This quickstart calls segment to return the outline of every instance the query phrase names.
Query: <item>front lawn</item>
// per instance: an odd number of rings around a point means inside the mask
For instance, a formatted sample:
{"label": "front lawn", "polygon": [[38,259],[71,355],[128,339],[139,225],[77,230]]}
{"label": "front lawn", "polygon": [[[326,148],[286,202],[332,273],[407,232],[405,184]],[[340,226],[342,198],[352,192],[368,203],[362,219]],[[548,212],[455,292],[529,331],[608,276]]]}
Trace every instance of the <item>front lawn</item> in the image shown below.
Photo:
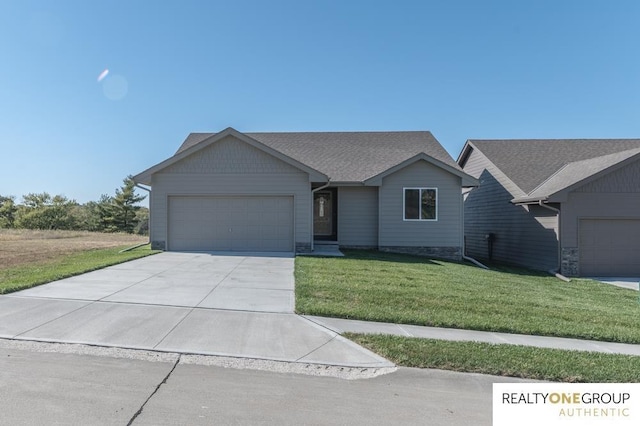
{"label": "front lawn", "polygon": [[345,258],[296,257],[296,309],[298,313],[342,318],[538,335],[557,336],[632,343],[640,343],[640,305],[636,291],[614,287],[589,280],[575,279],[568,283],[546,274],[528,270],[503,266],[487,271],[468,264],[430,260],[419,257],[370,251],[345,251]]}
{"label": "front lawn", "polygon": [[588,383],[619,382],[635,383],[640,381],[640,357],[624,355],[572,351],[509,345],[499,345],[476,342],[457,342],[384,335],[366,335],[349,333],[344,336],[402,366],[439,369],[562,382],[584,382]]}
{"label": "front lawn", "polygon": [[119,252],[128,246],[103,249],[94,249],[86,251],[80,251],[56,257],[52,259],[0,269],[0,294],[3,294],[25,289],[53,281],[91,271],[153,254],[159,252],[150,249],[149,244],[123,253]]}

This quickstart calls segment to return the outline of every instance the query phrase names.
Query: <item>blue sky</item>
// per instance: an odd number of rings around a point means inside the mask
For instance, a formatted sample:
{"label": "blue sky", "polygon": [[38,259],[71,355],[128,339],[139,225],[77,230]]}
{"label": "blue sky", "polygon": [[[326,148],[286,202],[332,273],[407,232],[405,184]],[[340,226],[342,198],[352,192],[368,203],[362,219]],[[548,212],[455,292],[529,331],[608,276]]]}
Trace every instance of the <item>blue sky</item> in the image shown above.
{"label": "blue sky", "polygon": [[[101,194],[112,194],[127,174],[136,174],[173,154],[189,131],[218,131],[230,126],[242,131],[430,130],[455,159],[468,138],[640,138],[640,2],[619,0],[451,1],[300,0],[288,1],[172,1],[0,0],[0,196],[47,191],[84,202],[98,199]],[[100,83],[96,79],[105,68],[110,72]]]}

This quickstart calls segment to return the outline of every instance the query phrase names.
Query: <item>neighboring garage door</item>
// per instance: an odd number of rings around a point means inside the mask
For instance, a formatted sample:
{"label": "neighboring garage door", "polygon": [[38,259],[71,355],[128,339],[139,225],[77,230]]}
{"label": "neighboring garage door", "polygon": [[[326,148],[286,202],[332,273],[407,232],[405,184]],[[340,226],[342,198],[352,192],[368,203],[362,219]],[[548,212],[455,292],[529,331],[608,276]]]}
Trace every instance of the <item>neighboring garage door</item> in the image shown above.
{"label": "neighboring garage door", "polygon": [[640,276],[640,219],[580,219],[579,239],[580,276]]}
{"label": "neighboring garage door", "polygon": [[288,251],[293,251],[293,197],[231,196],[171,196],[169,200],[168,239],[169,250],[178,251]]}

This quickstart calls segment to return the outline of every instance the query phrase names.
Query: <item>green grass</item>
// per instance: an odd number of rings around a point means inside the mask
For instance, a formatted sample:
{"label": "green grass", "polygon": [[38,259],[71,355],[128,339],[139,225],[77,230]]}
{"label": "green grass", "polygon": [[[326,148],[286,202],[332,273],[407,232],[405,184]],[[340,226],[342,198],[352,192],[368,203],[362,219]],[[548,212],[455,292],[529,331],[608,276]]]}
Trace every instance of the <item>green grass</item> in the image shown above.
{"label": "green grass", "polygon": [[368,335],[347,333],[345,336],[401,366],[439,369],[562,382],[585,382],[589,383],[608,382],[627,382],[632,383],[640,381],[640,357],[634,356],[572,351],[474,342],[458,342],[384,335]]}
{"label": "green grass", "polygon": [[4,294],[33,287],[38,285],[102,268],[157,253],[147,245],[124,253],[118,252],[128,246],[104,249],[97,249],[80,252],[60,257],[53,260],[17,266],[0,270],[0,294]]}
{"label": "green grass", "polygon": [[539,335],[557,336],[632,343],[640,343],[640,305],[636,291],[615,287],[590,280],[575,279],[568,283],[547,274],[517,268],[494,265],[495,270],[487,271],[468,264],[430,260],[419,257],[370,251],[345,251],[346,258],[296,257],[296,311],[305,314],[376,321]]}

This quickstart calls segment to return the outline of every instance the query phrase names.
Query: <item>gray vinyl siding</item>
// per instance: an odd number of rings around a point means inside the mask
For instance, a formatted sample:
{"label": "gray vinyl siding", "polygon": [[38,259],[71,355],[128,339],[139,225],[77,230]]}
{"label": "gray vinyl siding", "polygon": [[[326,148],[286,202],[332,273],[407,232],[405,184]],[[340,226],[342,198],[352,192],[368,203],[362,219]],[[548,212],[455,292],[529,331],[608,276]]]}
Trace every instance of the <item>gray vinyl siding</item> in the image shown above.
{"label": "gray vinyl siding", "polygon": [[640,275],[640,219],[622,219],[616,218],[614,219],[580,219],[579,224],[579,276],[591,276],[636,277]]}
{"label": "gray vinyl siding", "polygon": [[575,190],[574,192],[581,193],[614,193],[629,194],[630,197],[640,193],[640,161],[636,161],[628,165],[612,172],[596,180],[590,182]]}
{"label": "gray vinyl siding", "polygon": [[579,219],[586,219],[602,218],[611,219],[635,219],[640,218],[640,162],[634,162],[627,166],[586,184],[570,193],[567,199],[563,204],[562,222],[561,226],[562,232],[563,247],[578,247]]}
{"label": "gray vinyl siding", "polygon": [[152,176],[152,196],[149,204],[153,215],[150,232],[152,241],[167,242],[168,212],[168,197],[180,195],[218,195],[273,196],[280,195],[293,197],[294,209],[294,237],[296,243],[310,244],[310,187],[308,174],[233,137],[229,137],[174,164],[161,172]]}
{"label": "gray vinyl siding", "polygon": [[548,270],[558,268],[558,232],[557,215],[553,211],[537,206],[526,207],[513,205],[510,200],[523,194],[481,153],[475,148],[465,164],[464,171],[480,180],[480,186],[467,195],[464,204],[464,219],[466,252],[469,256],[486,260],[489,256],[488,244],[485,236],[490,233],[496,234],[493,245],[493,260],[521,265],[533,269]]}
{"label": "gray vinyl siding", "polygon": [[162,173],[175,174],[205,174],[209,173],[228,174],[298,174],[302,171],[282,161],[263,151],[237,139],[231,135],[206,148],[199,151],[164,169]]}
{"label": "gray vinyl siding", "polygon": [[[630,224],[636,224],[640,219],[640,162],[637,161],[573,190],[562,204],[561,227],[563,253],[571,253],[575,256],[566,271],[572,275],[582,276],[597,269],[600,275],[622,276],[636,271],[637,259],[629,258],[637,246],[635,231],[639,228]],[[591,246],[593,242],[580,240],[593,233],[589,229],[580,227],[587,227],[599,221],[599,227],[605,229],[610,226],[625,224],[629,231],[623,234],[628,240],[616,239],[615,244],[607,247],[607,239],[612,235],[606,235],[598,240],[600,253]],[[621,247],[629,247],[628,252],[616,252]],[[628,265],[617,265],[617,263],[626,261]],[[611,271],[606,271],[608,266]]]}
{"label": "gray vinyl siding", "polygon": [[377,247],[378,243],[378,187],[340,187],[338,190],[338,243],[342,246]]}
{"label": "gray vinyl siding", "polygon": [[[379,246],[403,247],[461,247],[461,217],[462,211],[461,178],[450,173],[425,161],[418,161],[384,178],[379,193]],[[408,187],[437,188],[437,220],[431,221],[405,221],[403,206],[404,193],[403,189]]]}
{"label": "gray vinyl siding", "polygon": [[[572,275],[582,276],[586,273],[582,269],[583,262],[593,263],[593,259],[582,259],[580,235],[585,235],[584,231],[581,232],[581,225],[594,219],[598,219],[610,221],[621,220],[640,220],[640,197],[638,193],[633,194],[615,193],[599,193],[571,192],[568,197],[567,201],[562,204],[561,225],[563,253],[575,253],[573,269],[567,269],[567,274]],[[633,247],[633,239],[637,237],[633,235],[632,228],[626,235],[629,241],[616,241],[618,245],[628,244]],[[621,268],[618,272],[602,273],[599,275],[625,276]],[[602,252],[602,257],[611,256],[612,251],[608,249]],[[604,261],[600,258],[599,262]]]}

